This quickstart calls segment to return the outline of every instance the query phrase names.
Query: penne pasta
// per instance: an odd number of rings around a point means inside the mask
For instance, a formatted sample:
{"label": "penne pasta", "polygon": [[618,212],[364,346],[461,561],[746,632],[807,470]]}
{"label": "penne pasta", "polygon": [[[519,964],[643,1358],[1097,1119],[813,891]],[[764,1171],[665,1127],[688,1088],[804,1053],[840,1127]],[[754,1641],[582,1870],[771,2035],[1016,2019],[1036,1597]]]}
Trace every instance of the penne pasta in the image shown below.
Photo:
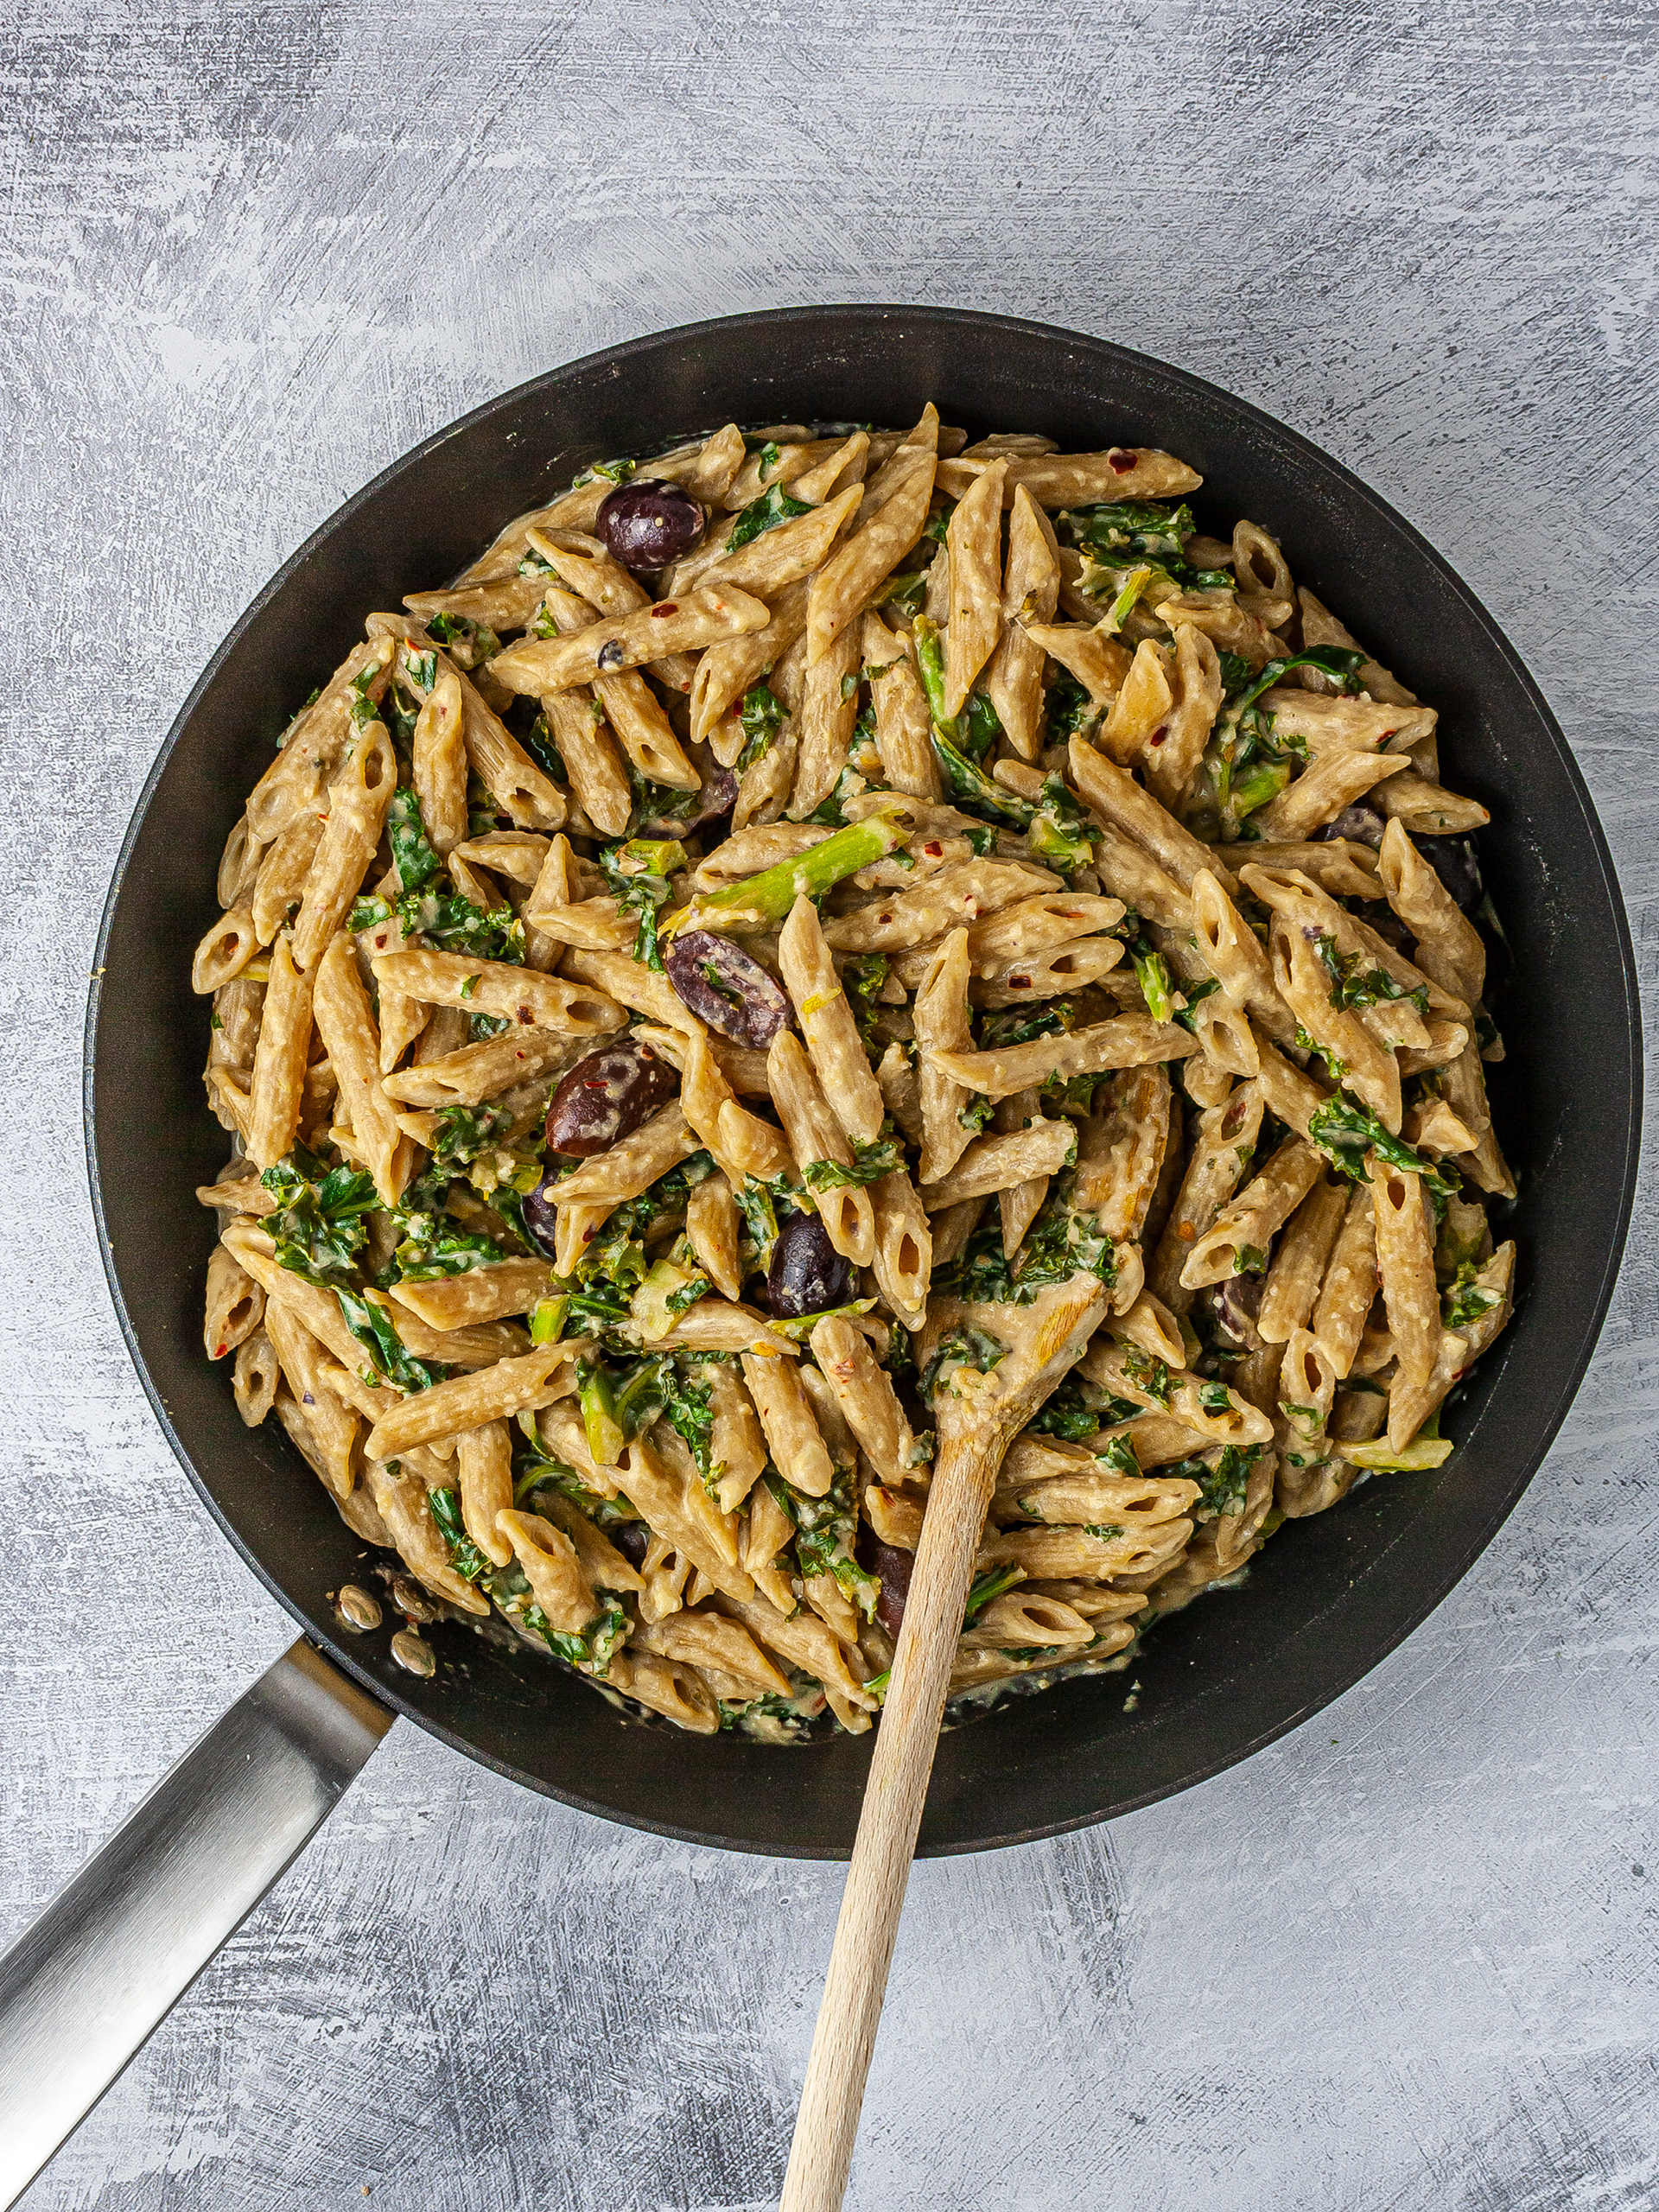
{"label": "penne pasta", "polygon": [[[540,1649],[639,1718],[781,1745],[868,1730],[881,1707],[931,1479],[931,1425],[953,1402],[994,1423],[1017,1375],[1040,1371],[1052,1395],[1004,1450],[950,1669],[951,1713],[1126,1662],[1147,1625],[1243,1568],[1286,1520],[1334,1507],[1367,1471],[1441,1464],[1433,1417],[1511,1313],[1516,1247],[1494,1243],[1486,1200],[1514,1192],[1486,1091],[1485,936],[1460,907],[1468,869],[1423,838],[1468,836],[1487,810],[1443,785],[1440,724],[1293,575],[1295,545],[1243,518],[1214,539],[1192,529],[1194,470],[1154,447],[1071,452],[1020,428],[969,441],[928,405],[909,429],[729,423],[652,458],[608,461],[505,526],[470,568],[382,613],[289,727],[217,861],[218,918],[194,948],[190,981],[211,1009],[203,1083],[232,1156],[197,1195],[221,1224],[205,1281],[203,1344],[250,1427],[274,1417],[353,1532],[432,1592],[438,1664],[462,1623]],[[621,518],[659,509],[680,535],[664,567],[635,573]]]}

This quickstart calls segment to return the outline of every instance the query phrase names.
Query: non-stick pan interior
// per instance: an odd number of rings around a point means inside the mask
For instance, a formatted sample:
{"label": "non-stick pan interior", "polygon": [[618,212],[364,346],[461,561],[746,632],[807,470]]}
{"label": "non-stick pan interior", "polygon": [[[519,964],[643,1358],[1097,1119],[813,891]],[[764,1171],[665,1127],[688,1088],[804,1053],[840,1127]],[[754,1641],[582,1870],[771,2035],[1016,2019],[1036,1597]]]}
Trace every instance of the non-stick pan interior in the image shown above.
{"label": "non-stick pan interior", "polygon": [[191,950],[217,911],[213,889],[221,846],[286,719],[359,635],[364,615],[451,575],[513,514],[555,495],[582,465],[732,420],[910,423],[929,398],[971,432],[1040,428],[1070,450],[1120,442],[1168,447],[1202,470],[1216,518],[1251,517],[1283,542],[1294,571],[1440,714],[1446,779],[1491,807],[1482,859],[1514,950],[1515,981],[1497,1007],[1509,1058],[1491,1073],[1501,1135],[1522,1184],[1511,1228],[1520,1244],[1521,1308],[1452,1416],[1459,1449],[1440,1473],[1378,1478],[1327,1515],[1283,1528],[1237,1588],[1206,1598],[1160,1627],[1136,1658],[1134,1710],[1116,1675],[1019,1700],[943,1738],[920,1843],[927,1853],[975,1849],[1094,1821],[1172,1792],[1228,1765],[1318,1709],[1372,1667],[1440,1599],[1491,1536],[1539,1462],[1582,1374],[1609,1294],[1629,1209],[1638,1121],[1636,1003],[1627,930],[1604,842],[1563,739],[1508,645],[1445,564],[1378,499],[1297,436],[1196,378],[1107,344],[998,317],[873,308],[802,309],[704,325],[616,348],[526,385],[433,439],[356,496],[294,557],[242,620],[184,707],[139,804],[111,896],[88,1016],[87,1108],[93,1185],[122,1323],[168,1439],[235,1544],[316,1641],[379,1694],[448,1742],[537,1789],[620,1821],[728,1847],[829,1858],[851,1847],[870,1739],[790,1751],[628,1725],[593,1691],[550,1663],[440,1627],[438,1675],[423,1683],[390,1661],[386,1636],[343,1637],[327,1594],[372,1565],[274,1422],[250,1433],[233,1410],[228,1372],[201,1356],[201,1281],[215,1220],[193,1197],[226,1154],[202,1096],[208,1012],[188,987]]}

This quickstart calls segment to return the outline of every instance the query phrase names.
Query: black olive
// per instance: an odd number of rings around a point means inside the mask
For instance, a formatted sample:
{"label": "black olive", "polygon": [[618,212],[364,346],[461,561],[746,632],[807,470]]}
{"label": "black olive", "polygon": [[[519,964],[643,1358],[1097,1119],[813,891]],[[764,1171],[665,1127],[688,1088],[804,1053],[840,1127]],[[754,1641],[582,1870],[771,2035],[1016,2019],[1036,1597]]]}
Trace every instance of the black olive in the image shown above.
{"label": "black olive", "polygon": [[641,820],[633,832],[637,836],[683,839],[696,830],[728,813],[736,801],[738,780],[731,769],[713,763],[703,770],[702,789],[690,796],[690,812],[664,813]]}
{"label": "black olive", "polygon": [[1214,1308],[1217,1323],[1233,1341],[1256,1350],[1262,1342],[1255,1327],[1255,1318],[1260,1307],[1266,1279],[1258,1274],[1235,1276],[1221,1285],[1216,1296]]}
{"label": "black olive", "polygon": [[859,1547],[861,1563],[880,1579],[880,1591],[875,1607],[877,1622],[891,1635],[896,1637],[901,1625],[916,1555],[900,1548],[890,1547],[868,1535]]}
{"label": "black olive", "polygon": [[599,507],[594,532],[614,558],[635,574],[652,573],[689,553],[702,538],[707,520],[699,502],[679,486],[658,480],[639,479],[610,493]]}
{"label": "black olive", "polygon": [[709,1027],[745,1046],[763,1051],[789,1022],[789,1001],[780,985],[756,960],[717,931],[693,930],[677,936],[666,951],[664,966],[676,993],[690,1010]]}
{"label": "black olive", "polygon": [[637,1568],[642,1567],[649,1547],[651,1533],[646,1524],[640,1522],[628,1522],[612,1528],[607,1533],[613,1546]]}
{"label": "black olive", "polygon": [[855,1277],[851,1262],[836,1252],[822,1221],[815,1213],[792,1216],[780,1229],[772,1253],[767,1276],[768,1305],[771,1315],[783,1319],[827,1311],[849,1303],[854,1294]]}
{"label": "black olive", "polygon": [[1380,847],[1386,824],[1382,814],[1362,800],[1346,806],[1334,820],[1313,832],[1313,841],[1350,840],[1364,844],[1375,849]]}
{"label": "black olive", "polygon": [[533,1246],[545,1257],[552,1259],[556,1255],[556,1218],[553,1200],[557,1181],[551,1181],[533,1190],[524,1198],[522,1206],[524,1225]]}
{"label": "black olive", "polygon": [[609,1150],[678,1093],[678,1076],[671,1065],[650,1047],[626,1039],[603,1046],[581,1061],[563,1077],[554,1093],[546,1116],[546,1141],[551,1152],[583,1158]]}
{"label": "black olive", "polygon": [[1470,838],[1457,836],[1419,836],[1413,839],[1420,853],[1433,869],[1462,912],[1471,914],[1479,906],[1484,893],[1476,848]]}

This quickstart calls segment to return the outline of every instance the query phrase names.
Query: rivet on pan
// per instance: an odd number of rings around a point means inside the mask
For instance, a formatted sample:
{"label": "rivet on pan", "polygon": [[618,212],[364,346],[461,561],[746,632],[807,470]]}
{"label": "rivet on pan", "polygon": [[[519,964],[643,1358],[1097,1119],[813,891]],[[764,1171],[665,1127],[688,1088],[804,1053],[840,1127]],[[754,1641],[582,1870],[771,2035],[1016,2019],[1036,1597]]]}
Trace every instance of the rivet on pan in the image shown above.
{"label": "rivet on pan", "polygon": [[412,1630],[399,1630],[391,1639],[391,1651],[395,1661],[406,1670],[419,1676],[429,1678],[435,1674],[436,1660],[431,1647]]}
{"label": "rivet on pan", "polygon": [[359,1633],[366,1632],[379,1626],[383,1617],[380,1604],[371,1593],[358,1586],[346,1584],[340,1589],[334,1609],[337,1618],[344,1627]]}
{"label": "rivet on pan", "polygon": [[411,1621],[423,1625],[442,1618],[442,1609],[411,1578],[400,1574],[393,1578],[391,1584],[391,1594],[396,1607]]}

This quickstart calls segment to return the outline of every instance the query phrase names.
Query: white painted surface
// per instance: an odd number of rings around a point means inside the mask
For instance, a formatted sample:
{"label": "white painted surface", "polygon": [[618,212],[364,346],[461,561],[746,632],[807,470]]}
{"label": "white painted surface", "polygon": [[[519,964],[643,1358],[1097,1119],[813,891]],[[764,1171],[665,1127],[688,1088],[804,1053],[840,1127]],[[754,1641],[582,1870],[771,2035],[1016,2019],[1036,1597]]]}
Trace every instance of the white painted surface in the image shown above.
{"label": "white painted surface", "polygon": [[[1,66],[8,667],[0,761],[0,1001],[6,1019],[10,1173],[0,1180],[0,1553],[5,1567],[0,1938],[12,1933],[291,1632],[211,1528],[158,1436],[113,1329],[84,1196],[77,1079],[86,968],[108,871],[144,771],[195,671],[270,569],[352,489],[431,428],[557,359],[696,315],[830,297],[941,301],[1037,315],[1120,339],[1219,380],[1325,445],[1389,496],[1456,563],[1519,646],[1563,720],[1604,814],[1649,977],[1659,811],[1653,795],[1655,137],[1653,0],[1542,8],[1160,5],[772,7],[257,4],[70,0],[12,19]],[[1563,1440],[1478,1568],[1402,1651],[1320,1719],[1225,1777],[1108,1829],[916,1873],[854,2174],[855,2212],[1592,2212],[1659,2205],[1659,1845],[1654,1838],[1658,1249],[1643,1205],[1602,1350]],[[398,2206],[404,2212],[750,2212],[776,2192],[841,1874],[662,1844],[540,1802],[399,1728],[325,1832],[29,2198],[30,2212]]]}

